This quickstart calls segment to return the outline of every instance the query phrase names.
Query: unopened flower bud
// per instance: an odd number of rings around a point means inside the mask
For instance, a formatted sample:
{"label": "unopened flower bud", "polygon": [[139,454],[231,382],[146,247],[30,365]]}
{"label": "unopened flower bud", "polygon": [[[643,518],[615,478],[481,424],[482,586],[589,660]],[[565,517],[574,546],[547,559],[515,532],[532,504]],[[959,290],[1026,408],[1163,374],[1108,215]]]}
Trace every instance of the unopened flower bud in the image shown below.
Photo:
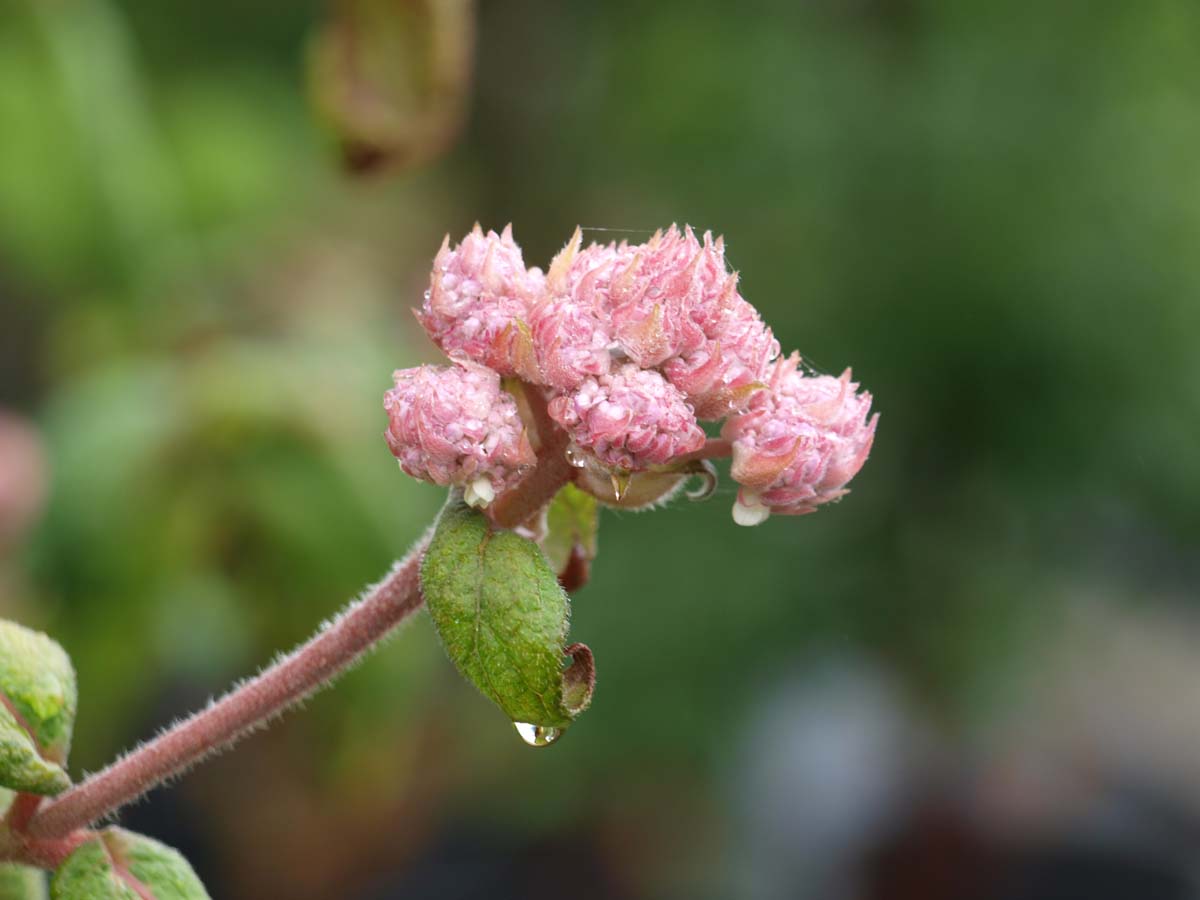
{"label": "unopened flower bud", "polygon": [[384,405],[390,421],[386,436],[389,447],[407,475],[441,485],[456,485],[464,488],[464,497],[470,505],[483,506],[521,477],[525,468],[537,462],[513,397],[503,390],[497,373],[469,362],[447,367],[424,366],[395,372],[395,387],[385,394]]}
{"label": "unopened flower bud", "polygon": [[518,326],[527,316],[530,304],[542,292],[544,277],[539,270],[527,270],[519,247],[513,240],[510,225],[499,236],[490,230],[486,235],[477,224],[460,244],[451,248],[448,235],[435,259],[428,292],[418,318],[434,342],[450,357],[465,357],[507,376],[515,373],[513,342],[519,340],[521,332]]}
{"label": "unopened flower bud", "polygon": [[641,369],[632,364],[625,364],[608,375],[587,379],[575,390],[554,398],[548,405],[549,415],[569,432],[575,445],[590,453],[605,466],[628,472],[636,472],[668,463],[703,446],[705,437],[687,400],[656,371]]}
{"label": "unopened flower bud", "polygon": [[75,898],[169,898],[173,900],[209,900],[209,895],[188,862],[175,850],[153,839],[114,826],[88,833],[86,837],[55,871],[50,886],[51,900],[71,900]]}
{"label": "unopened flower bud", "polygon": [[588,248],[573,258],[567,279],[578,297],[594,298],[600,309],[608,309],[617,348],[642,368],[660,368],[668,380],[685,394],[699,418],[718,419],[745,407],[780,348],[754,308],[738,294],[736,274],[729,271],[725,261],[723,240],[705,232],[702,243],[688,226],[682,232],[674,226],[636,247]]}
{"label": "unopened flower bud", "polygon": [[847,494],[846,486],[866,461],[874,438],[878,414],[868,420],[872,396],[866,392],[859,393],[848,369],[841,377],[807,376],[800,372],[798,354],[776,363],[768,390],[756,394],[747,413],[730,417],[721,433],[733,443],[732,477],[742,485],[733,514],[738,524],[759,524],[769,513],[796,515],[815,511],[818,506]]}
{"label": "unopened flower bud", "polygon": [[70,780],[65,770],[76,710],[77,693],[75,674],[69,658],[58,644],[45,635],[12,622],[0,620],[0,787],[43,795],[54,795],[69,786]]}
{"label": "unopened flower bud", "polygon": [[587,377],[607,375],[611,366],[610,346],[612,341],[601,309],[595,304],[562,297],[548,296],[534,306],[530,314],[530,325],[541,382],[552,387],[563,389],[578,387]]}

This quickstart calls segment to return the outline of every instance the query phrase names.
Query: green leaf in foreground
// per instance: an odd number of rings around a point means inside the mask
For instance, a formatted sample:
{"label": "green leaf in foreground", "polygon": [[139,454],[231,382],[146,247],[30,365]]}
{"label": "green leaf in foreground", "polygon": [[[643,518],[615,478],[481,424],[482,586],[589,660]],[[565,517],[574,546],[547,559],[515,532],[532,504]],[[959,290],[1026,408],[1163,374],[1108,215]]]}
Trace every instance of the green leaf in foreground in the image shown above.
{"label": "green leaf in foreground", "polygon": [[581,581],[586,581],[586,572],[597,552],[598,506],[597,499],[572,484],[567,484],[558,493],[548,507],[546,522],[546,534],[542,541],[542,549],[553,571],[558,573],[561,582],[572,566],[583,569]]}
{"label": "green leaf in foreground", "polygon": [[70,785],[70,780],[64,768],[70,744],[77,699],[75,675],[69,659],[61,647],[47,636],[8,621],[0,620],[0,786],[20,791],[45,795],[58,793]]}
{"label": "green leaf in foreground", "polygon": [[[426,603],[446,650],[459,671],[513,720],[528,729],[545,728],[546,740],[534,740],[522,733],[530,743],[547,743],[589,705],[595,680],[591,650],[581,644],[566,645],[570,602],[538,546],[513,532],[497,529],[485,515],[465,505],[456,492],[444,507],[422,564],[421,581]],[[573,663],[564,670],[564,661],[569,655]]]}
{"label": "green leaf in foreground", "polygon": [[13,863],[0,864],[0,900],[46,900],[46,876],[41,870]]}
{"label": "green leaf in foreground", "polygon": [[209,896],[187,861],[176,851],[154,840],[117,828],[109,828],[75,850],[54,874],[51,884],[51,900],[193,900],[209,900]]}
{"label": "green leaf in foreground", "polygon": [[[14,863],[0,863],[0,900],[46,900],[47,895],[46,878],[45,873],[38,869]],[[14,796],[11,791],[0,787],[0,821],[5,816]],[[4,843],[4,825],[0,823],[0,844]]]}

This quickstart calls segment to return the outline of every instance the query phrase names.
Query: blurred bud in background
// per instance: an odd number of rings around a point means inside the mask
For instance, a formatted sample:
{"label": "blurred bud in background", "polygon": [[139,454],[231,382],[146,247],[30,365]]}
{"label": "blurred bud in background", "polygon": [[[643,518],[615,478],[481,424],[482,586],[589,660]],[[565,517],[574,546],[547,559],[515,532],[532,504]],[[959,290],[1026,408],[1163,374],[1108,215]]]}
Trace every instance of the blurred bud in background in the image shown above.
{"label": "blurred bud in background", "polygon": [[454,139],[463,124],[471,81],[474,38],[474,12],[471,0],[334,0],[329,19],[317,32],[309,56],[309,75],[313,99],[318,111],[337,135],[346,169],[354,173],[405,169],[441,154]]}

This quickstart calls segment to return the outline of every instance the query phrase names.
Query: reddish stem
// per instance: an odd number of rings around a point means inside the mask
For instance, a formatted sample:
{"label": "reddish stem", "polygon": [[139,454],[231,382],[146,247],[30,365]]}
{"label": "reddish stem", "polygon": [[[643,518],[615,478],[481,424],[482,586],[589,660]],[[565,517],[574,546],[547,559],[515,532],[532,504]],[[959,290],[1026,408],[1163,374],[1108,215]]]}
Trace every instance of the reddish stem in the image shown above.
{"label": "reddish stem", "polygon": [[569,436],[550,419],[542,389],[520,381],[516,387],[523,393],[516,399],[527,415],[527,424],[534,439],[538,457],[537,467],[513,489],[498,497],[488,510],[490,517],[501,527],[512,528],[524,523],[546,506],[560,489],[574,478],[576,470],[567,459]]}
{"label": "reddish stem", "polygon": [[207,756],[227,748],[242,737],[325,686],[420,607],[419,562],[429,539],[427,534],[387,576],[301,647],[251,680],[239,686],[215,702],[44,805],[29,822],[26,834],[37,843],[62,839],[133,800],[165,780],[191,767]]}
{"label": "reddish stem", "polygon": [[9,828],[15,831],[20,831],[24,830],[44,798],[37,795],[26,793],[18,793],[11,803],[4,823]]}
{"label": "reddish stem", "polygon": [[727,458],[732,455],[732,444],[729,440],[722,438],[713,438],[707,440],[704,446],[698,450],[680,457],[678,462],[683,462],[706,459],[718,459]]}
{"label": "reddish stem", "polygon": [[75,830],[65,838],[45,839],[37,839],[15,832],[10,839],[10,844],[4,847],[0,853],[0,861],[11,861],[39,868],[51,870],[58,868],[79,846],[92,838],[94,833],[86,830]]}

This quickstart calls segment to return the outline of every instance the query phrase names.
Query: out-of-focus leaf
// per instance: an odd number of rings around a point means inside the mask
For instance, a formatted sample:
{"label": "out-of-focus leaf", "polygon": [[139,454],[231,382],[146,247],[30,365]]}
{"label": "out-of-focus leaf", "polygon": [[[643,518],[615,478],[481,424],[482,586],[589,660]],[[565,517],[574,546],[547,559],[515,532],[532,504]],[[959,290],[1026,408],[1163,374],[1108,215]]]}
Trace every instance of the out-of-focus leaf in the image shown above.
{"label": "out-of-focus leaf", "polygon": [[51,882],[51,900],[178,900],[209,900],[209,895],[187,861],[176,851],[154,840],[117,828],[109,828],[78,848],[55,873]]}
{"label": "out-of-focus leaf", "polygon": [[[466,678],[504,710],[519,727],[563,730],[590,702],[594,680],[594,667],[590,649],[580,644],[565,647],[570,603],[537,544],[510,531],[497,530],[487,517],[466,505],[456,493],[443,509],[421,569],[422,589],[433,620],[451,659]],[[572,656],[572,665],[563,670],[564,656]]]}
{"label": "out-of-focus leaf", "polygon": [[471,77],[474,36],[474,10],[471,0],[334,0],[331,17],[314,38],[309,60],[311,92],[319,114],[330,124],[339,139],[347,168],[354,172],[410,167],[439,153],[455,138],[464,118]]}
{"label": "out-of-focus leaf", "polygon": [[[46,879],[44,873],[37,869],[13,863],[0,863],[0,900],[46,900]],[[4,819],[14,795],[11,791],[0,787],[0,822]],[[4,825],[0,824],[0,842],[3,838]]]}
{"label": "out-of-focus leaf", "polygon": [[47,897],[45,876],[43,872],[31,867],[14,864],[0,864],[0,900],[43,900]]}
{"label": "out-of-focus leaf", "polygon": [[60,646],[45,635],[0,619],[0,786],[36,794],[55,794],[69,786],[70,780],[64,768],[69,748],[76,707],[76,682],[71,662]]}

